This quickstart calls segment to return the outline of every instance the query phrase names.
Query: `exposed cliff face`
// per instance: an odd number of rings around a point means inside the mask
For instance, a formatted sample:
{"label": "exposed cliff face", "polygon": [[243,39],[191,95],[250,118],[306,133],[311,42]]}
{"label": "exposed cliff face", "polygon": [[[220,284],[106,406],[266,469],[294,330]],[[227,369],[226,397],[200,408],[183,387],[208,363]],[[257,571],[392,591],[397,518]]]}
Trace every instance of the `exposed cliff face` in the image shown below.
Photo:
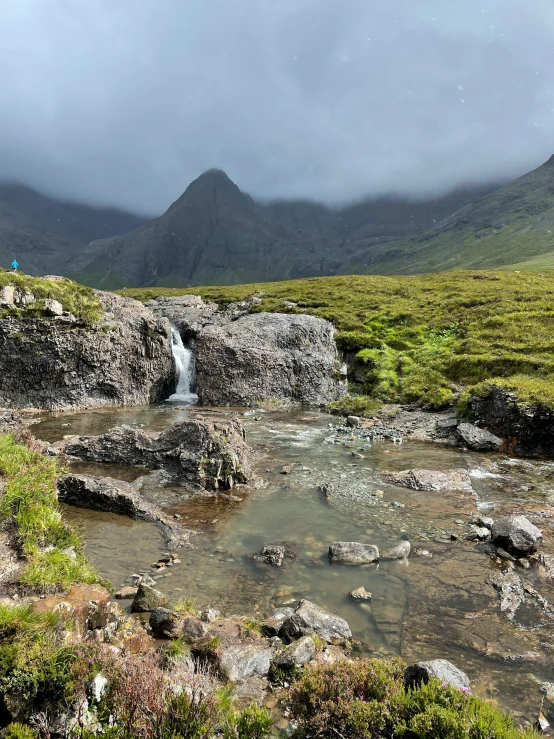
{"label": "exposed cliff face", "polygon": [[197,392],[201,403],[211,405],[248,405],[266,402],[295,403],[319,406],[343,398],[347,394],[346,381],[341,375],[341,365],[334,337],[334,328],[329,322],[313,316],[270,313],[248,313],[251,309],[262,301],[257,297],[227,306],[226,310],[220,312],[215,304],[205,302],[199,297],[190,295],[171,298],[161,298],[148,304],[156,315],[167,317],[177,326],[184,340],[195,339]]}
{"label": "exposed cliff face", "polygon": [[141,405],[162,400],[172,392],[174,384],[174,365],[172,357],[170,323],[165,319],[156,317],[139,302],[103,292],[96,293],[105,310],[103,317],[92,327],[86,327],[71,314],[27,318],[15,315],[0,319],[0,408],[38,408],[52,410],[114,405]]}

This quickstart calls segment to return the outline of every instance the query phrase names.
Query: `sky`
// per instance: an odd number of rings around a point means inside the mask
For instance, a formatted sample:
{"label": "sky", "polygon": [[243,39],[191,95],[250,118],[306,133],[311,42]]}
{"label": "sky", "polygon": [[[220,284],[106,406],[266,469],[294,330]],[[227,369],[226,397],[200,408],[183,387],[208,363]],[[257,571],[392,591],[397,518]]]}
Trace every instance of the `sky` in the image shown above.
{"label": "sky", "polygon": [[245,191],[258,199],[307,198],[337,205],[368,196],[394,193],[416,198],[442,193],[461,184],[504,181],[534,168],[554,154],[554,2],[548,0],[166,0],[0,0],[0,180],[15,180],[58,198],[122,208],[147,215],[159,215],[204,169],[220,167]]}

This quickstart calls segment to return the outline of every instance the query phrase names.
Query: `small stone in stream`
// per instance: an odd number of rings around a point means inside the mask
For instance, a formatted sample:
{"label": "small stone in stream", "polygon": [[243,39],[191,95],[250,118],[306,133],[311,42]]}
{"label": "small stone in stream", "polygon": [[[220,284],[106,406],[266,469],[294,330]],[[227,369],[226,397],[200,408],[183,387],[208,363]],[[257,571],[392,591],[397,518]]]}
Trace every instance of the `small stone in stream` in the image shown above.
{"label": "small stone in stream", "polygon": [[329,546],[329,560],[334,563],[351,564],[365,564],[374,562],[379,560],[379,551],[377,547],[373,545],[368,545],[356,542],[335,542]]}
{"label": "small stone in stream", "polygon": [[351,454],[352,457],[363,460],[364,459],[365,459],[364,455],[361,454],[355,451],[352,451]]}
{"label": "small stone in stream", "polygon": [[521,559],[516,560],[516,565],[524,569],[529,569],[531,565],[530,561],[529,560],[525,558],[521,558]]}
{"label": "small stone in stream", "polygon": [[447,660],[443,659],[432,660],[432,661],[416,663],[405,670],[404,677],[406,685],[410,687],[423,683],[427,684],[429,680],[434,678],[446,683],[457,689],[467,693],[471,693],[471,687],[469,678],[466,674]]}
{"label": "small stone in stream", "polygon": [[125,586],[119,589],[115,594],[115,599],[130,599],[134,598],[138,591],[138,587],[129,586]]}
{"label": "small stone in stream", "polygon": [[274,664],[279,667],[300,667],[310,662],[314,659],[316,652],[316,646],[312,636],[306,635],[291,644],[280,654],[274,660]]}
{"label": "small stone in stream", "polygon": [[475,518],[475,522],[478,526],[486,528],[490,530],[492,527],[495,520],[490,517],[477,515]]}
{"label": "small stone in stream", "polygon": [[176,565],[181,564],[181,560],[179,558],[175,558],[172,560],[172,564]]}
{"label": "small stone in stream", "polygon": [[468,535],[466,537],[467,540],[472,541],[486,541],[490,539],[491,533],[489,529],[485,527],[480,527],[475,525],[471,525]]}
{"label": "small stone in stream", "polygon": [[405,507],[405,504],[396,501],[392,501],[390,505],[395,508],[402,509],[406,508]]}
{"label": "small stone in stream", "polygon": [[263,547],[260,554],[255,556],[258,561],[262,561],[273,566],[280,567],[282,564],[285,557],[286,550],[284,546],[275,544],[276,545],[267,545]]}
{"label": "small stone in stream", "polygon": [[542,712],[539,712],[539,716],[537,721],[533,724],[533,728],[539,733],[544,733],[550,728],[550,724]]}
{"label": "small stone in stream", "polygon": [[433,557],[433,554],[428,550],[424,548],[418,547],[413,550],[414,555],[417,556],[431,558]]}
{"label": "small stone in stream", "polygon": [[166,601],[165,595],[159,591],[145,584],[141,583],[138,587],[137,593],[133,601],[131,608],[133,613],[142,612],[150,612],[161,606],[165,605]]}
{"label": "small stone in stream", "polygon": [[153,586],[155,583],[155,581],[150,575],[146,574],[141,574],[141,575],[138,582],[137,581],[137,585],[141,585]]}
{"label": "small stone in stream", "polygon": [[455,520],[455,524],[459,525],[463,525],[466,523],[462,520],[460,519],[456,519],[458,520]]}
{"label": "small stone in stream", "polygon": [[175,515],[173,516],[175,520],[179,520],[183,517],[181,515],[176,513],[177,514],[173,514]]}
{"label": "small stone in stream", "polygon": [[208,607],[201,612],[201,620],[207,623],[212,623],[216,621],[220,617],[220,613],[217,609]]}
{"label": "small stone in stream", "polygon": [[406,558],[410,555],[411,549],[411,545],[409,541],[401,541],[400,543],[393,547],[380,551],[379,556],[380,559],[385,559],[394,560]]}
{"label": "small stone in stream", "polygon": [[281,474],[286,475],[291,474],[293,469],[294,468],[290,465],[284,465],[281,470]]}
{"label": "small stone in stream", "polygon": [[500,592],[501,604],[501,612],[505,611],[513,615],[517,609],[525,600],[524,590],[522,582],[518,575],[511,570],[504,572],[496,572],[490,575],[487,582],[494,587]]}
{"label": "small stone in stream", "polygon": [[353,428],[357,428],[361,426],[362,422],[361,418],[357,416],[352,415],[347,417],[346,421],[346,425],[349,427]]}
{"label": "small stone in stream", "polygon": [[542,540],[542,532],[525,517],[521,516],[507,516],[495,520],[492,527],[491,533],[492,542],[516,557],[521,557],[536,552],[538,547]]}
{"label": "small stone in stream", "polygon": [[496,551],[496,555],[501,559],[513,562],[515,561],[515,557],[514,557],[510,554],[500,547],[498,547]]}
{"label": "small stone in stream", "polygon": [[372,594],[363,587],[359,587],[349,593],[350,597],[359,600],[369,600],[372,598]]}
{"label": "small stone in stream", "polygon": [[457,541],[458,541],[459,538],[457,534],[451,533],[450,535],[450,539],[452,542]]}

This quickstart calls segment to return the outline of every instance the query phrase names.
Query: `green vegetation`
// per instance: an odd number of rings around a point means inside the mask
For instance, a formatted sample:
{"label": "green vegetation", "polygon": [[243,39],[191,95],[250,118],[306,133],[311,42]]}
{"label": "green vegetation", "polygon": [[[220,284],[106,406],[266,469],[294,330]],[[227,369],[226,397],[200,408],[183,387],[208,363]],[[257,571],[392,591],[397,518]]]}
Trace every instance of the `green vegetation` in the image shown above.
{"label": "green vegetation", "polygon": [[455,404],[463,387],[499,378],[509,380],[515,392],[527,393],[530,381],[539,382],[538,399],[550,396],[554,374],[554,274],[541,277],[529,272],[461,272],[391,277],[365,276],[332,277],[236,286],[181,289],[146,288],[122,291],[126,295],[145,301],[160,295],[196,294],[223,305],[258,294],[263,302],[254,310],[293,313],[308,313],[330,320],[337,328],[336,342],[348,358],[353,392],[360,396],[334,405],[337,412],[362,414],[371,412],[375,402],[416,402],[427,407],[440,408]]}
{"label": "green vegetation", "polygon": [[331,665],[308,666],[289,692],[288,703],[292,716],[298,723],[298,730],[292,735],[298,739],[347,737],[351,739],[363,739],[407,737],[419,739],[530,739],[537,736],[533,730],[522,731],[516,727],[512,719],[489,703],[436,680],[412,689],[405,688],[403,677],[405,666],[400,659],[385,660],[374,659],[352,662],[341,662]]}
{"label": "green vegetation", "polygon": [[5,485],[0,498],[0,522],[12,522],[16,532],[21,553],[28,561],[19,582],[35,589],[47,589],[58,584],[67,587],[75,583],[100,583],[101,579],[88,562],[83,554],[81,540],[77,533],[64,522],[57,500],[56,485],[57,477],[62,471],[57,460],[43,455],[38,448],[31,448],[36,444],[29,435],[20,437],[17,441],[13,434],[0,436],[0,477]]}
{"label": "green vegetation", "polygon": [[41,317],[45,299],[54,299],[61,303],[64,309],[70,312],[82,321],[89,327],[99,320],[103,313],[103,309],[92,289],[74,282],[52,281],[37,277],[32,277],[21,274],[0,270],[0,290],[7,285],[13,285],[17,290],[30,292],[36,297],[36,303],[24,309],[12,308],[7,308],[0,311],[0,317],[11,315],[26,317]]}

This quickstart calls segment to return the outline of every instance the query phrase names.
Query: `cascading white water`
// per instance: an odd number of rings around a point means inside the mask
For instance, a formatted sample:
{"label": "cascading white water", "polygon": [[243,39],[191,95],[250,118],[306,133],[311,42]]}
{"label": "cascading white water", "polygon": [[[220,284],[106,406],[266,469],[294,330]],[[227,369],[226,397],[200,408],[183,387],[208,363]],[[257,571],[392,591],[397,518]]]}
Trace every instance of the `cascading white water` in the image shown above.
{"label": "cascading white water", "polygon": [[195,363],[193,351],[184,346],[179,332],[176,328],[172,327],[172,351],[176,365],[177,383],[176,392],[168,398],[168,401],[177,402],[192,403],[197,400],[197,395],[192,392],[195,381]]}

